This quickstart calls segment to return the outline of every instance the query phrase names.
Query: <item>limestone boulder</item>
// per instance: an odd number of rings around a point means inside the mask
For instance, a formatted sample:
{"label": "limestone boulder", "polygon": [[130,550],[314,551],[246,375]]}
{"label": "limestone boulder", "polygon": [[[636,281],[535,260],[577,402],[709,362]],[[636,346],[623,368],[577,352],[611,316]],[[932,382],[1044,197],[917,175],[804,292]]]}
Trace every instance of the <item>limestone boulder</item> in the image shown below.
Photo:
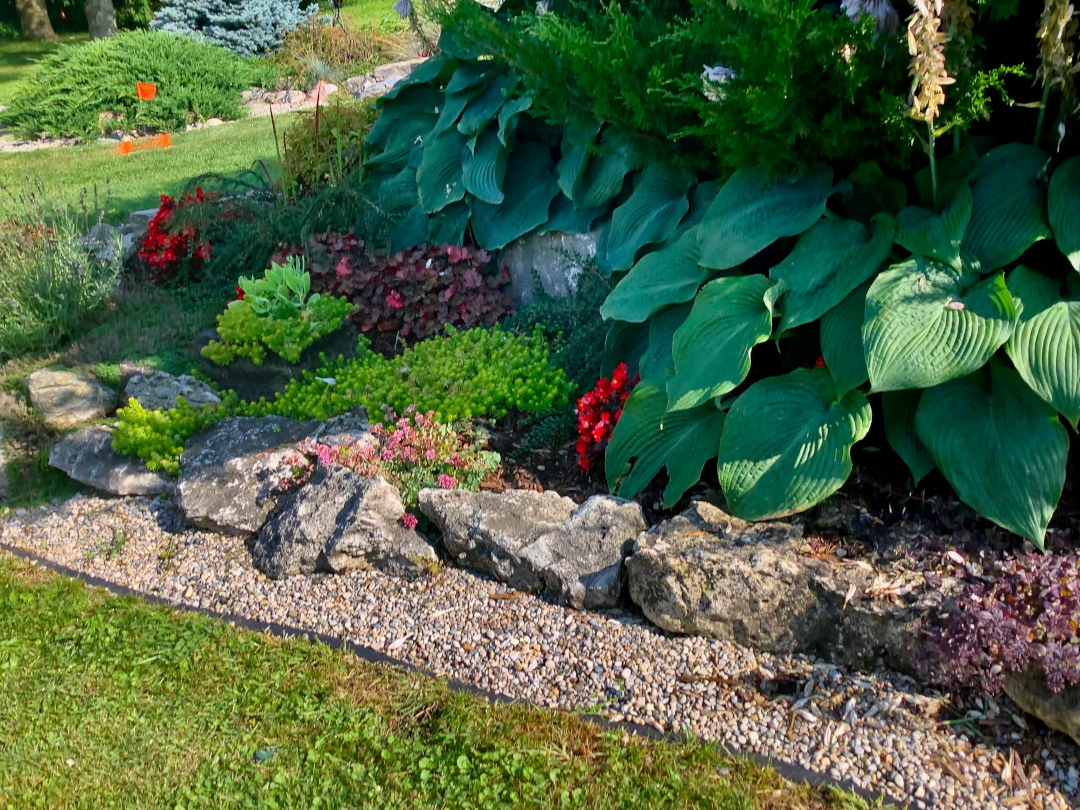
{"label": "limestone boulder", "polygon": [[158,371],[147,375],[137,374],[130,379],[125,388],[125,402],[134,399],[143,407],[149,410],[163,409],[168,410],[176,408],[178,399],[182,397],[187,404],[195,407],[220,404],[220,396],[211,386],[189,375],[176,376]]}
{"label": "limestone boulder", "polygon": [[322,425],[316,421],[297,421],[275,416],[262,417],[231,417],[220,420],[207,430],[192,437],[185,446],[180,462],[182,471],[177,488],[179,505],[189,522],[198,527],[227,534],[248,535],[258,532],[275,506],[278,496],[290,479],[291,469],[290,459],[295,456],[297,443],[315,434]]}
{"label": "limestone boulder", "polygon": [[624,582],[623,559],[631,550],[635,537],[647,527],[638,504],[609,496],[594,496],[579,507],[570,499],[549,491],[510,490],[503,493],[426,489],[419,493],[420,508],[439,530],[451,560],[462,567],[478,571],[525,592],[540,592],[553,601],[580,609],[614,606],[620,601]]}
{"label": "limestone boulder", "polygon": [[641,508],[636,502],[599,494],[589,499],[574,511],[563,524],[541,536],[521,550],[520,557],[537,572],[544,585],[544,595],[553,601],[581,610],[617,606],[621,600],[625,579],[623,561],[631,553],[636,537],[647,528]]}
{"label": "limestone boulder", "polygon": [[252,547],[253,565],[273,579],[324,571],[338,574],[357,569],[376,569],[395,576],[415,578],[429,574],[439,561],[434,547],[420,534],[400,522],[405,510],[398,490],[382,478],[367,478],[337,465],[319,466],[309,483],[280,498],[277,512],[262,529]]}
{"label": "limestone boulder", "polygon": [[65,429],[108,416],[117,406],[117,396],[113,390],[94,379],[68,370],[56,369],[43,369],[30,374],[26,381],[30,400],[33,406],[42,412],[46,424],[59,429]]}
{"label": "limestone boulder", "polygon": [[888,591],[876,596],[879,573],[871,564],[849,564],[808,553],[801,524],[790,522],[749,523],[731,516],[709,502],[697,501],[679,515],[639,535],[627,564],[630,595],[651,621],[669,632],[713,636],[772,653],[805,653],[857,668],[886,667],[914,675],[921,653],[919,621],[942,606],[945,595],[931,588],[897,597]]}
{"label": "limestone boulder", "polygon": [[64,437],[51,449],[48,462],[50,466],[62,471],[72,479],[102,491],[119,496],[160,494],[172,488],[173,482],[166,474],[151,470],[137,457],[120,455],[112,449],[113,432],[109,429],[101,426],[90,426],[76,431]]}
{"label": "limestone boulder", "polygon": [[1004,690],[1023,711],[1038,718],[1048,726],[1069,736],[1080,746],[1080,685],[1068,687],[1059,692],[1051,691],[1040,671],[1030,668],[1023,673],[1007,674],[1004,679]]}

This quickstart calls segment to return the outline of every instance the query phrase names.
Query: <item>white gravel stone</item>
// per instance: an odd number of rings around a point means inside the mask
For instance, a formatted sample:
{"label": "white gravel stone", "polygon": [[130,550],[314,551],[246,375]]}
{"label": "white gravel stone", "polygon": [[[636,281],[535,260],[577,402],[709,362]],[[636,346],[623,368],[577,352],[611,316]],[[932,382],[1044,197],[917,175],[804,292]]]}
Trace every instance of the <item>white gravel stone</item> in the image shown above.
{"label": "white gravel stone", "polygon": [[[976,809],[1029,807],[1057,810],[1080,807],[1080,749],[1064,736],[1038,731],[1037,744],[1017,747],[1034,752],[1022,779],[1004,765],[1010,752],[963,735],[961,724],[943,725],[932,714],[940,699],[902,676],[851,671],[802,656],[771,656],[712,638],[667,636],[636,614],[618,610],[582,613],[507,590],[501,583],[449,567],[432,580],[406,583],[372,571],[271,581],[252,568],[244,540],[185,527],[177,509],[165,498],[106,499],[82,494],[57,507],[18,512],[0,520],[0,542],[90,575],[178,603],[341,637],[448,678],[555,709],[577,711],[603,706],[609,716],[661,729],[691,731],[705,739],[847,779],[864,788],[919,807]],[[118,529],[128,539],[118,551],[109,546]]]}

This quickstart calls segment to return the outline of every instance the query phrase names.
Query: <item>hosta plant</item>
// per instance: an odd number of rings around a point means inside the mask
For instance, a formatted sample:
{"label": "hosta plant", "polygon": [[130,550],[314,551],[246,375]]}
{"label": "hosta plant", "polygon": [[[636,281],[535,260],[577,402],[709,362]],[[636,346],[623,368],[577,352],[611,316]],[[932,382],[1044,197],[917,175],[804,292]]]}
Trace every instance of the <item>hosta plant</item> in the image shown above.
{"label": "hosta plant", "polygon": [[227,365],[238,357],[249,357],[256,365],[263,364],[268,349],[290,362],[296,362],[303,351],[321,338],[337,330],[354,307],[343,299],[310,293],[310,275],[304,270],[302,260],[292,257],[283,264],[273,264],[261,278],[240,278],[238,286],[239,298],[231,303],[219,317],[217,330],[220,340],[210,342],[203,350],[203,356],[220,365]]}
{"label": "hosta plant", "polygon": [[[1005,144],[980,155],[963,150],[939,163],[937,196],[927,176],[913,178],[919,204],[906,205],[907,187],[866,164],[838,183],[828,167],[815,167],[794,178],[756,169],[736,171],[715,193],[692,189],[686,213],[659,248],[640,256],[605,301],[601,313],[617,322],[609,349],[637,359],[642,381],[629,399],[606,452],[610,487],[630,497],[666,466],[668,504],[677,501],[714,456],[729,509],[745,519],[768,519],[803,510],[836,492],[851,472],[851,447],[867,435],[877,402],[888,440],[918,479],[938,468],[960,498],[993,521],[1040,546],[1064,486],[1070,424],[1075,430],[1080,408],[1080,157],[1057,161],[1033,145]],[[811,362],[819,349],[824,364]]]}

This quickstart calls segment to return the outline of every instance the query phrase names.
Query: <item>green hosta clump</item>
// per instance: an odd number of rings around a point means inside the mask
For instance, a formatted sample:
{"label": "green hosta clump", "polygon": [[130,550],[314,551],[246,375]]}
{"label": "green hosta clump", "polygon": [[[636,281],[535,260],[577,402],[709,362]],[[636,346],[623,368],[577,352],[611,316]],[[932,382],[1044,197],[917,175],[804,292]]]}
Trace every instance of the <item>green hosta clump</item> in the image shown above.
{"label": "green hosta clump", "polygon": [[[714,457],[729,509],[742,519],[765,520],[797,512],[825,499],[843,485],[852,469],[851,448],[868,434],[878,403],[886,437],[917,481],[937,468],[962,500],[988,518],[1040,546],[1065,484],[1070,434],[1080,415],[1080,156],[1059,161],[1031,144],[1007,144],[980,155],[970,148],[940,161],[935,178],[922,171],[910,184],[887,178],[874,164],[864,165],[838,184],[829,167],[814,167],[798,177],[782,177],[763,169],[739,170],[719,189],[692,188],[688,213],[672,218],[668,239],[638,258],[601,307],[601,314],[616,321],[607,348],[637,364],[642,380],[627,401],[606,453],[606,470],[611,488],[630,498],[667,467],[666,503],[673,504],[699,479],[704,465]],[[919,205],[906,204],[911,188],[919,195]]]}
{"label": "green hosta clump", "polygon": [[446,337],[422,341],[392,360],[362,348],[355,359],[341,360],[293,382],[273,403],[256,403],[253,408],[267,407],[281,416],[325,419],[364,404],[375,419],[384,404],[400,412],[413,405],[422,412],[433,411],[435,419],[446,422],[480,416],[501,418],[514,411],[543,414],[568,402],[570,386],[563,371],[549,364],[547,343],[539,332],[527,337],[515,336],[497,327],[456,332],[450,329]]}
{"label": "green hosta clump", "polygon": [[203,356],[220,365],[227,365],[240,356],[249,358],[257,365],[264,363],[267,348],[290,362],[296,362],[304,350],[321,338],[337,330],[354,308],[346,299],[310,293],[310,276],[303,268],[303,260],[291,256],[285,264],[274,264],[261,279],[240,278],[238,283],[243,297],[231,303],[218,319],[218,334],[222,340],[209,343],[203,350]]}
{"label": "green hosta clump", "polygon": [[180,454],[187,439],[226,416],[275,416],[324,420],[364,406],[375,422],[384,421],[388,412],[405,413],[412,406],[434,421],[451,422],[482,416],[500,418],[517,411],[543,415],[568,403],[571,387],[563,371],[550,364],[548,345],[539,331],[530,336],[517,336],[497,328],[450,332],[447,336],[425,340],[392,360],[369,350],[362,338],[356,358],[325,363],[315,374],[306,373],[272,401],[241,402],[233,391],[224,394],[220,405],[197,408],[182,403],[172,411],[148,411],[134,401],[118,412],[119,424],[112,447],[122,454],[138,455],[152,468],[178,475]]}
{"label": "green hosta clump", "polygon": [[194,434],[209,427],[221,418],[235,414],[239,402],[234,392],[225,392],[220,404],[197,407],[187,404],[180,396],[177,408],[169,410],[148,410],[132,398],[128,405],[118,411],[118,425],[113,438],[113,449],[123,455],[135,455],[141,458],[150,469],[178,475],[180,471],[179,460],[184,444]]}

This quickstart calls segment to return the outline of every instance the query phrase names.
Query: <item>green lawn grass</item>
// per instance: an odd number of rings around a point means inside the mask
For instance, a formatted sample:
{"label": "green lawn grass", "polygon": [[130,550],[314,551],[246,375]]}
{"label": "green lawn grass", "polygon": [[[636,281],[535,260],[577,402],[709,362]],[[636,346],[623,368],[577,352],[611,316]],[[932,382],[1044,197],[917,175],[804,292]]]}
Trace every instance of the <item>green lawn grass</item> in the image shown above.
{"label": "green lawn grass", "polygon": [[5,104],[37,61],[63,44],[73,43],[88,40],[88,34],[75,34],[63,36],[55,40],[46,40],[28,41],[22,40],[0,41],[0,104]]}
{"label": "green lawn grass", "polygon": [[[285,641],[231,628],[223,622],[107,595],[0,554],[0,772],[0,808],[324,808],[649,808],[712,808],[730,810],[860,807],[845,796],[822,797],[808,788],[788,785],[770,771],[725,755],[715,747],[685,742],[649,743],[600,729],[574,718],[528,707],[493,706],[476,697],[451,693],[442,682],[365,662],[300,640]],[[122,549],[124,537],[108,537],[102,544]]]}
{"label": "green lawn grass", "polygon": [[[407,27],[394,10],[392,0],[345,0],[342,9],[342,16],[346,26],[350,28],[368,28],[375,29],[388,33],[402,31]],[[325,0],[320,4],[324,11],[331,11],[330,3]]]}
{"label": "green lawn grass", "polygon": [[[189,179],[208,173],[231,174],[249,169],[259,159],[271,164],[277,160],[270,118],[261,117],[173,135],[171,148],[136,151],[129,155],[118,155],[116,144],[95,143],[82,146],[0,154],[0,186],[9,190],[25,188],[28,180],[40,182],[49,196],[62,196],[73,203],[82,190],[96,190],[100,198],[108,197],[106,209],[110,220],[116,221],[131,211],[156,207],[162,194],[175,194]],[[281,116],[277,121],[279,134],[292,116]]]}

